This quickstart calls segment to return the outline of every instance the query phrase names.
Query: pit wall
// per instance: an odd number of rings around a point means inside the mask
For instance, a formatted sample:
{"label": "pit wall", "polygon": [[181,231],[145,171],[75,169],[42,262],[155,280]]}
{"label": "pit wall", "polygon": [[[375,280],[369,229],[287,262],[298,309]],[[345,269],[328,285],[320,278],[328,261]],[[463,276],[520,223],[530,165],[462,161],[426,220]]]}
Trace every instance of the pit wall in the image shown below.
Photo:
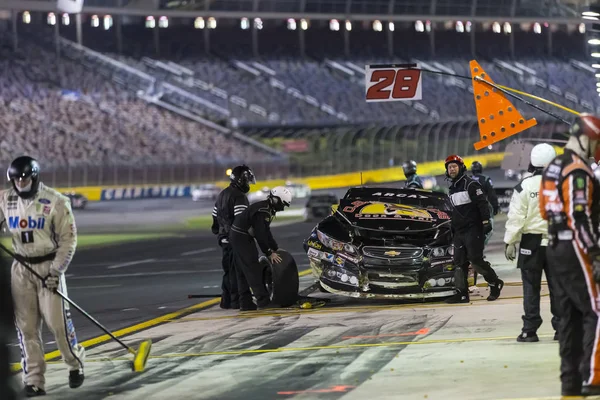
{"label": "pit wall", "polygon": [[[62,192],[74,192],[79,193],[87,197],[89,201],[110,201],[134,199],[159,198],[170,198],[191,197],[191,192],[198,185],[136,185],[132,186],[99,186],[64,188],[57,189]],[[391,168],[363,171],[361,176],[360,172],[333,175],[317,176],[293,179],[293,183],[302,183],[308,185],[313,190],[335,189],[355,186],[403,181],[405,179],[401,165]],[[465,164],[469,165],[476,160],[482,163],[483,167],[491,168],[500,166],[505,153],[488,153],[464,158]],[[418,174],[424,176],[443,175],[445,171],[444,160],[418,164]],[[256,191],[263,187],[272,187],[285,184],[287,180],[268,180],[262,181],[258,179],[257,184],[252,186],[250,191]],[[230,181],[225,180],[214,183],[220,187],[226,187]]]}

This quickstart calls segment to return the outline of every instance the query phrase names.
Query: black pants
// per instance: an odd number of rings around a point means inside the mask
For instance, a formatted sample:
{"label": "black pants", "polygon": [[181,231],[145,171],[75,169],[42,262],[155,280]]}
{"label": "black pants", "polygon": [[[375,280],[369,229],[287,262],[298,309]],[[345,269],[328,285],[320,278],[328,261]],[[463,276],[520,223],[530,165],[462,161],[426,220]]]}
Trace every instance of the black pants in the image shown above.
{"label": "black pants", "polygon": [[222,289],[221,300],[221,307],[226,308],[239,308],[239,302],[237,278],[234,254],[230,243],[220,243],[222,250],[222,263],[223,273],[221,289]]}
{"label": "black pants", "polygon": [[454,232],[453,238],[454,250],[454,262],[457,267],[455,278],[456,288],[463,293],[468,293],[468,272],[469,264],[473,265],[475,272],[483,276],[486,282],[494,284],[498,282],[498,277],[490,263],[484,260],[483,254],[485,238],[482,227],[471,227],[468,229]]}
{"label": "black pants", "polygon": [[231,231],[230,234],[230,243],[234,253],[237,276],[238,289],[240,308],[244,308],[253,307],[252,294],[256,297],[258,306],[269,304],[270,296],[267,290],[263,276],[263,268],[259,261],[259,255],[254,238],[249,235]]}
{"label": "black pants", "polygon": [[11,384],[12,376],[10,372],[8,342],[15,332],[14,317],[14,313],[11,290],[10,280],[9,265],[5,257],[0,260],[0,398],[4,400],[12,400],[17,398],[17,394]]}
{"label": "black pants", "polygon": [[522,332],[536,333],[543,321],[540,314],[540,298],[542,275],[543,271],[545,273],[548,285],[550,297],[550,304],[552,316],[551,324],[555,331],[559,331],[559,322],[560,320],[553,287],[554,276],[547,262],[546,247],[541,245],[542,235],[524,234],[521,239],[519,256],[517,266],[521,270],[521,274],[523,285],[523,303],[524,315],[522,316],[523,324]]}
{"label": "black pants", "polygon": [[592,385],[600,385],[600,328],[598,324],[598,295],[600,288],[593,280],[591,263],[580,247],[573,241],[559,241],[554,247],[548,246],[547,255],[550,268],[554,278],[553,284],[560,319],[559,330],[559,339],[561,362],[561,376],[562,390],[576,391],[580,389],[583,382]]}

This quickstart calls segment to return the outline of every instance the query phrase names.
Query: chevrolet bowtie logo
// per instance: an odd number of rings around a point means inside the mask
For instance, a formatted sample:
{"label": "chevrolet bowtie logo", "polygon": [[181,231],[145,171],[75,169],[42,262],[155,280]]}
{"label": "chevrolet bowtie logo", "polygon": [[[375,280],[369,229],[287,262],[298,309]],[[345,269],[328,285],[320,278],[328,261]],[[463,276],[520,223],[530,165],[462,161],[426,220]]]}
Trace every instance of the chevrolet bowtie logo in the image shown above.
{"label": "chevrolet bowtie logo", "polygon": [[400,255],[401,253],[402,252],[392,251],[388,251],[383,254],[385,255],[394,257]]}

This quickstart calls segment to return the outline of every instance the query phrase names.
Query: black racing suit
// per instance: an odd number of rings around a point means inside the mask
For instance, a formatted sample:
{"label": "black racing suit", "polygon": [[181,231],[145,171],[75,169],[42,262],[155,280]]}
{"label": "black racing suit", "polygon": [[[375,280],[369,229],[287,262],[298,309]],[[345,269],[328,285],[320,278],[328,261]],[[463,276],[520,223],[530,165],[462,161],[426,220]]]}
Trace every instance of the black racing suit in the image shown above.
{"label": "black racing suit", "polygon": [[488,176],[481,174],[475,174],[471,177],[477,180],[481,185],[485,195],[492,208],[493,215],[497,215],[499,211],[499,204],[497,196],[494,189],[492,181]]}
{"label": "black racing suit", "polygon": [[213,219],[212,232],[218,236],[218,241],[219,245],[222,249],[222,266],[223,270],[221,303],[221,307],[226,309],[231,308],[239,308],[237,277],[235,262],[229,238],[230,229],[235,217],[243,212],[249,205],[246,195],[232,182],[227,188],[220,192],[216,200],[212,213]]}
{"label": "black racing suit", "polygon": [[600,330],[598,326],[600,282],[600,249],[598,245],[599,234],[598,229],[600,210],[600,186],[586,161],[568,148],[563,154],[555,158],[543,172],[540,193],[540,211],[544,219],[548,221],[548,230],[550,242],[547,249],[547,258],[554,277],[553,288],[557,303],[560,319],[559,336],[561,363],[561,380],[563,394],[579,394],[583,385],[600,388]]}
{"label": "black racing suit", "polygon": [[407,176],[406,177],[405,188],[412,188],[423,189],[423,185],[421,180],[419,176],[416,174],[412,174]]}
{"label": "black racing suit", "polygon": [[268,305],[270,301],[270,296],[265,285],[264,272],[259,260],[259,254],[256,246],[255,239],[262,252],[268,257],[279,248],[270,230],[270,224],[275,213],[270,207],[268,199],[251,204],[247,209],[236,217],[231,228],[230,239],[238,272],[238,286],[240,305],[240,310],[256,309],[252,301],[252,294],[256,297],[258,308]]}
{"label": "black racing suit", "polygon": [[449,195],[454,206],[451,222],[452,226],[454,250],[454,263],[456,267],[455,282],[458,292],[456,300],[465,302],[469,300],[468,283],[468,269],[470,263],[478,274],[482,275],[490,287],[490,296],[487,300],[495,300],[498,296],[503,283],[498,277],[489,262],[485,261],[483,256],[484,244],[484,221],[489,221],[491,217],[487,199],[480,184],[475,180],[463,173],[458,177],[454,179],[449,189]]}

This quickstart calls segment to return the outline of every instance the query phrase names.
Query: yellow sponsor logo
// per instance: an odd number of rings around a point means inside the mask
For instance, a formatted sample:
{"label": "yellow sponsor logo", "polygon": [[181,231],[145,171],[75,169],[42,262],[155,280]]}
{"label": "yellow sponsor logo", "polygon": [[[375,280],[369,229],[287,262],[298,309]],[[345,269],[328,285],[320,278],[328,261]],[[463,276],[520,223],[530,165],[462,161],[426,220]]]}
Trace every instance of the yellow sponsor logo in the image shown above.
{"label": "yellow sponsor logo", "polygon": [[406,205],[386,203],[373,203],[368,205],[367,205],[359,211],[358,216],[363,215],[365,216],[370,215],[379,215],[392,217],[396,216],[425,219],[432,219],[431,215],[427,211],[414,208]]}
{"label": "yellow sponsor logo", "polygon": [[322,245],[320,243],[310,240],[307,243],[308,246],[318,249],[322,249]]}

